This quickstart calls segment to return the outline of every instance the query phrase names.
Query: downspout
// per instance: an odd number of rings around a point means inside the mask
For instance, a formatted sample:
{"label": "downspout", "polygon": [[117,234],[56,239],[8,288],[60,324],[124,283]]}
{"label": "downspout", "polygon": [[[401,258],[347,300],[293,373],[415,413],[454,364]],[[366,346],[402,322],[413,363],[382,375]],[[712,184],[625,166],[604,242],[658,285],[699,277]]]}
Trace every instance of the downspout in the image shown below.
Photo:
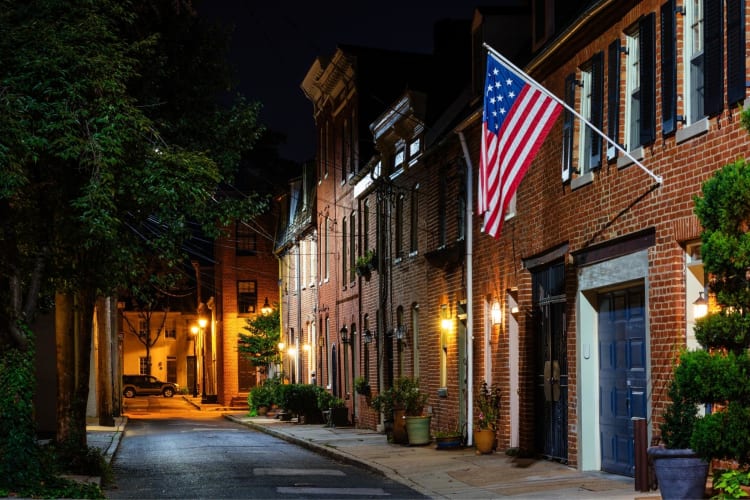
{"label": "downspout", "polygon": [[466,163],[466,194],[467,198],[466,209],[466,255],[467,277],[467,326],[469,330],[466,337],[467,347],[467,443],[470,447],[473,443],[473,329],[473,262],[472,258],[473,238],[472,213],[473,199],[472,185],[473,179],[473,167],[463,131],[459,129],[458,133]]}
{"label": "downspout", "polygon": [[303,356],[299,340],[302,335],[302,281],[303,277],[301,271],[301,248],[300,239],[298,236],[297,241],[297,257],[296,261],[297,287],[297,333],[295,337],[296,356],[295,360],[297,376],[296,377],[298,383],[302,383],[302,378],[301,361]]}

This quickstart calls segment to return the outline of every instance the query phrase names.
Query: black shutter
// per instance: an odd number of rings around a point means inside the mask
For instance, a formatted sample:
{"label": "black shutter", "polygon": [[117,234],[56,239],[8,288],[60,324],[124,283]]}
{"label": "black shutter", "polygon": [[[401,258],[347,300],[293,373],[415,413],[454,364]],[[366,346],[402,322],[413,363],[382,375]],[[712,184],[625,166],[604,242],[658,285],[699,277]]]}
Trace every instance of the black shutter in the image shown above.
{"label": "black shutter", "polygon": [[[566,109],[564,114],[563,129],[563,144],[562,167],[562,181],[566,182],[570,181],[572,168],[573,154],[573,147],[574,115]],[[575,105],[575,74],[569,74],[565,80],[565,101],[573,110]]]}
{"label": "black shutter", "polygon": [[723,21],[723,0],[704,0],[704,115],[709,116],[717,114],[723,109],[723,31],[722,27]]}
{"label": "black shutter", "polygon": [[640,144],[645,145],[653,142],[655,138],[655,15],[653,12],[640,19],[639,26],[639,33],[640,55],[639,61],[640,69],[640,98]]}
{"label": "black shutter", "polygon": [[[591,124],[601,131],[603,124],[603,52],[599,52],[592,57],[591,72],[591,82],[592,86],[591,101]],[[590,165],[592,170],[601,167],[602,155],[602,140],[599,134],[594,132],[591,138]]]}
{"label": "black shutter", "polygon": [[676,101],[677,97],[676,78],[677,67],[675,58],[676,50],[675,0],[670,0],[661,6],[661,86],[662,108],[662,132],[664,136],[674,132],[676,128]]}
{"label": "black shutter", "polygon": [[[621,69],[620,58],[620,40],[616,39],[608,46],[608,62],[607,107],[608,121],[607,134],[610,139],[619,144],[619,118],[620,96],[620,73]],[[607,160],[611,160],[617,157],[617,152],[614,148],[608,149]]]}
{"label": "black shutter", "polygon": [[745,28],[744,24],[745,16],[745,4],[744,0],[727,0],[727,18],[727,93],[728,105],[732,105],[745,99],[745,75],[746,69],[745,64]]}

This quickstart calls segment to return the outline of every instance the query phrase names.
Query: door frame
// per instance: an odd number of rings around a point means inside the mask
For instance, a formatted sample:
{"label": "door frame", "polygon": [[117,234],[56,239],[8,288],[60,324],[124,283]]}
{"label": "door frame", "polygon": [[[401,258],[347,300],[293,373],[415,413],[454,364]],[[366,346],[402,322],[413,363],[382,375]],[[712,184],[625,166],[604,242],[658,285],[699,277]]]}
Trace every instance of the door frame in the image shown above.
{"label": "door frame", "polygon": [[[576,298],[576,329],[578,333],[576,340],[576,375],[578,382],[577,415],[577,434],[579,438],[579,457],[580,469],[584,471],[601,471],[601,445],[599,429],[599,406],[600,402],[599,387],[598,316],[597,294],[605,290],[641,284],[644,289],[645,326],[647,375],[647,392],[651,392],[651,370],[648,266],[648,250],[641,250],[633,253],[579,268],[579,287]],[[651,419],[652,409],[649,403],[647,410],[647,420]],[[651,438],[649,429],[648,443]]]}

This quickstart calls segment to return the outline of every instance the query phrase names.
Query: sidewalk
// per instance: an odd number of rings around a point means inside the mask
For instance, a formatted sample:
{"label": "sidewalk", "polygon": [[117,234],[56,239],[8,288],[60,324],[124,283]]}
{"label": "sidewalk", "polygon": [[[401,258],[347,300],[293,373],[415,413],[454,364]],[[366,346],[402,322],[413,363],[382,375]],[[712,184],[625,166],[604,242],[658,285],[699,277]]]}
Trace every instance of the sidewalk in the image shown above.
{"label": "sidewalk", "polygon": [[87,432],[87,443],[89,447],[95,447],[101,450],[102,454],[109,464],[118,447],[127,423],[127,416],[114,418],[114,426],[101,426],[97,424],[98,420],[94,419],[89,421],[86,426]]}
{"label": "sidewalk", "polygon": [[338,460],[359,465],[402,483],[431,498],[493,498],[510,497],[515,498],[598,499],[605,498],[609,500],[660,499],[658,492],[642,493],[635,491],[633,478],[597,472],[582,472],[556,462],[508,457],[504,454],[477,455],[473,448],[453,450],[437,450],[434,445],[416,446],[412,447],[388,443],[385,435],[373,431],[346,427],[332,428],[316,425],[302,425],[261,417],[249,417],[245,414],[224,414],[228,419],[308,448]]}

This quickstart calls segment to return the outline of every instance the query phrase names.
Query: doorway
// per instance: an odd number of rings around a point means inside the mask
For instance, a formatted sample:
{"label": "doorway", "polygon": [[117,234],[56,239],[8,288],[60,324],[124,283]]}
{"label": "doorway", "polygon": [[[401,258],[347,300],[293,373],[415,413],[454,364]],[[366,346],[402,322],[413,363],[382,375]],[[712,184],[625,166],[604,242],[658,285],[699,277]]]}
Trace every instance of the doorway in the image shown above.
{"label": "doorway", "polygon": [[568,457],[567,412],[568,390],[566,319],[565,314],[566,305],[564,264],[560,262],[532,272],[534,338],[536,343],[535,351],[535,446],[537,451],[545,457],[566,462]]}
{"label": "doorway", "polygon": [[630,476],[634,476],[634,441],[633,418],[646,418],[647,406],[647,362],[644,287],[638,286],[630,288],[598,294],[599,313],[598,318],[599,342],[599,379],[601,395],[600,404],[601,464],[604,471]]}

